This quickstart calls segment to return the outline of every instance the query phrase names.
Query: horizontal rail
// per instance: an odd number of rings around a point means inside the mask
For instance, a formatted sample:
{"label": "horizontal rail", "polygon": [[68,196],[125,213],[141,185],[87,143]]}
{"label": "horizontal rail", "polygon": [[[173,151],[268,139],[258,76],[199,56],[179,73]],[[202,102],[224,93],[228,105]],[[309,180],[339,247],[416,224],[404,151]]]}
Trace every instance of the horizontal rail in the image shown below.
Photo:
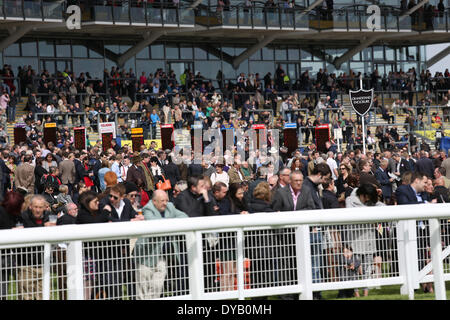
{"label": "horizontal rail", "polygon": [[180,233],[191,231],[204,231],[227,228],[240,228],[264,226],[281,227],[291,225],[328,225],[333,224],[383,222],[403,220],[423,220],[435,218],[450,218],[450,206],[446,204],[424,204],[422,205],[408,205],[392,207],[364,207],[363,212],[359,209],[349,208],[296,211],[272,213],[261,213],[248,215],[222,216],[162,220],[154,221],[128,222],[105,224],[74,225],[60,226],[53,228],[38,228],[15,230],[5,230],[0,232],[0,245],[11,245],[32,242],[59,242],[81,240],[91,240],[141,236],[150,234],[154,235]]}

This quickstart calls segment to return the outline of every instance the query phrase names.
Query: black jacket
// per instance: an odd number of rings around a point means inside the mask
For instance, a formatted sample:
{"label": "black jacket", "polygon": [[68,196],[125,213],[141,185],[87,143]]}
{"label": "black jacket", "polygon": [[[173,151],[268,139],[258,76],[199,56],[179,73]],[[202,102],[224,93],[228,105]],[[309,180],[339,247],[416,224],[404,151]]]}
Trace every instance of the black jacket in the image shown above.
{"label": "black jacket", "polygon": [[322,201],[324,209],[340,208],[339,204],[337,196],[332,192],[328,190],[323,190],[322,193]]}
{"label": "black jacket", "polygon": [[162,169],[164,173],[165,178],[169,180],[170,180],[172,188],[175,186],[176,182],[180,180],[181,179],[180,174],[180,172],[177,166],[177,165],[172,162],[167,163],[169,164],[163,166]]}
{"label": "black jacket", "polygon": [[269,212],[273,212],[274,210],[271,208],[271,204],[261,199],[254,198],[252,198],[248,205],[250,214],[251,213]]}
{"label": "black jacket", "polygon": [[68,214],[63,214],[62,216],[57,219],[57,225],[63,225],[76,224],[77,218],[78,217],[74,217]]}
{"label": "black jacket", "polygon": [[104,197],[100,202],[99,207],[102,211],[106,205],[109,205],[112,209],[110,214],[109,215],[109,220],[113,222],[128,221],[129,221],[134,218],[137,214],[137,213],[133,208],[131,203],[127,198],[123,199],[123,200],[125,204],[121,215],[119,219],[119,217],[117,212],[115,208],[110,202],[109,197]]}
{"label": "black jacket", "polygon": [[297,207],[300,207],[300,209],[306,210],[323,209],[323,204],[318,192],[318,185],[312,182],[309,177],[305,178],[302,187],[300,196],[298,198],[297,203]]}
{"label": "black jacket", "polygon": [[36,220],[33,215],[30,209],[28,209],[22,213],[22,217],[24,228],[35,227],[43,227],[45,223],[49,221],[49,217],[50,213],[51,212],[45,211],[41,220]]}
{"label": "black jacket", "polygon": [[174,204],[177,209],[182,211],[186,213],[190,217],[198,217],[215,215],[214,208],[214,204],[210,194],[209,197],[210,197],[209,202],[205,202],[202,196],[195,195],[188,189],[181,192],[175,199]]}
{"label": "black jacket", "polygon": [[433,178],[434,176],[434,166],[432,160],[428,158],[420,158],[416,163],[416,171],[424,174],[429,178]]}

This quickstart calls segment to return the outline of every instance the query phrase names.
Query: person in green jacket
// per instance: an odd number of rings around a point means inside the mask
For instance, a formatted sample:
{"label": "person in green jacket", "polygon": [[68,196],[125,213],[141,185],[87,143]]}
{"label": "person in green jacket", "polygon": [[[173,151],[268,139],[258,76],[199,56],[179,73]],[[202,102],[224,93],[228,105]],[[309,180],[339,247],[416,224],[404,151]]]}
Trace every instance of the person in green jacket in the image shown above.
{"label": "person in green jacket", "polygon": [[[176,236],[167,236],[163,237],[142,237],[137,240],[134,250],[137,266],[137,300],[159,299],[164,287],[164,281],[167,274],[167,267],[168,259],[175,259],[177,264],[180,262],[180,253],[179,244]],[[167,192],[160,190],[155,190],[151,199],[143,209],[144,220],[180,218],[188,218],[187,214],[177,209],[169,200]]]}

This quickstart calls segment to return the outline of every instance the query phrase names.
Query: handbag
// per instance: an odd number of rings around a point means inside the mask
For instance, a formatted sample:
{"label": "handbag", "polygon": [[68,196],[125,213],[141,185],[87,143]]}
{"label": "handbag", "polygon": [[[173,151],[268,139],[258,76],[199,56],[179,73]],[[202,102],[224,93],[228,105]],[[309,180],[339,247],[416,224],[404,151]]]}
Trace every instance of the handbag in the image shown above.
{"label": "handbag", "polygon": [[163,175],[164,182],[159,181],[156,185],[156,186],[158,190],[162,190],[166,191],[171,189],[172,188],[171,185],[170,180],[166,180],[166,179]]}

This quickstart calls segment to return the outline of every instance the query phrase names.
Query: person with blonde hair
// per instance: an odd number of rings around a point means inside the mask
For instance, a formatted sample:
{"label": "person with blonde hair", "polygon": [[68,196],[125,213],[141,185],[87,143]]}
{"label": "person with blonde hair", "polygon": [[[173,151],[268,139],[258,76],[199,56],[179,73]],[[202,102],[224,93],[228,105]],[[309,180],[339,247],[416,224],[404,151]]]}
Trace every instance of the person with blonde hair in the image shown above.
{"label": "person with blonde hair", "polygon": [[272,199],[271,189],[269,183],[265,182],[260,182],[255,188],[253,192],[253,196],[250,201],[248,207],[249,205],[249,213],[268,212],[273,212],[271,205],[271,197]]}

